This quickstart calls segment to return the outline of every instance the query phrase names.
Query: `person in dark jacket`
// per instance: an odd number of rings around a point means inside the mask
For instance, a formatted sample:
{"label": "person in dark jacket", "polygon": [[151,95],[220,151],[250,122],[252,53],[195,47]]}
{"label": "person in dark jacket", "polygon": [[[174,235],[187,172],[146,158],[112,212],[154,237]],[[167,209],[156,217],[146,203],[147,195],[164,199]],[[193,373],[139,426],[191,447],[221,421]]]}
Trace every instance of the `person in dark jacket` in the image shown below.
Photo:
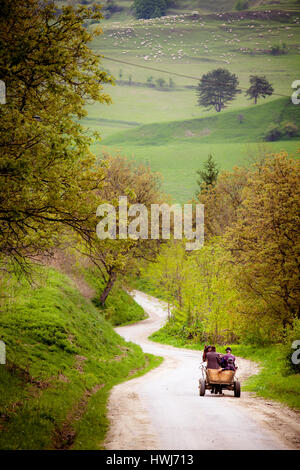
{"label": "person in dark jacket", "polygon": [[[214,369],[216,370],[221,369],[221,357],[219,353],[217,353],[214,347],[214,351],[212,347],[212,350],[206,354],[207,369]],[[217,385],[213,385],[211,389],[211,393],[216,393],[214,394],[220,393],[221,395],[222,391],[221,386]]]}
{"label": "person in dark jacket", "polygon": [[207,352],[206,356],[207,368],[208,369],[220,369],[221,365],[220,354],[215,351],[209,351],[211,352]]}

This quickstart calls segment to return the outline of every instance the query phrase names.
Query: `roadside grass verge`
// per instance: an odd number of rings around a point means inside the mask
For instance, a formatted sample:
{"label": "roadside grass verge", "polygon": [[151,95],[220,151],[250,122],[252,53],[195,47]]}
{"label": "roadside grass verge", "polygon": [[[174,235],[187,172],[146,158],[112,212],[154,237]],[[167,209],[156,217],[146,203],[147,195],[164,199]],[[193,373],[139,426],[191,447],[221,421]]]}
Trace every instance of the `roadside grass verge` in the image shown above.
{"label": "roadside grass verge", "polygon": [[[163,359],[143,354],[140,347],[132,343],[128,343],[117,334],[96,307],[73,287],[68,277],[51,268],[38,267],[35,276],[38,280],[35,285],[30,286],[24,281],[20,286],[14,278],[9,281],[10,297],[2,298],[0,306],[0,339],[5,342],[7,353],[7,365],[0,365],[0,448],[10,450],[25,449],[103,449],[103,441],[108,425],[106,414],[106,404],[110,389],[115,384],[142,374],[159,364]],[[118,296],[118,290],[112,296]]]}
{"label": "roadside grass verge", "polygon": [[93,268],[89,268],[84,271],[85,278],[90,285],[95,289],[96,295],[91,302],[99,309],[105,319],[110,322],[114,326],[123,326],[140,321],[148,317],[140,305],[139,306],[118,282],[113,287],[111,292],[107,298],[105,306],[100,305],[100,295],[105,286],[103,280]]}
{"label": "roadside grass verge", "polygon": [[[261,397],[275,400],[296,409],[300,409],[300,374],[294,374],[286,375],[282,347],[281,345],[275,345],[263,347],[257,347],[253,345],[234,344],[231,345],[234,355],[257,362],[260,366],[261,370],[257,375],[253,375],[242,384],[242,390],[254,392]],[[171,345],[175,347],[203,351],[204,343],[196,342],[187,338],[183,328],[168,323],[159,330],[151,335],[149,339],[156,342]],[[216,345],[219,352],[225,353],[225,345]],[[201,359],[201,355],[199,353],[199,363]]]}

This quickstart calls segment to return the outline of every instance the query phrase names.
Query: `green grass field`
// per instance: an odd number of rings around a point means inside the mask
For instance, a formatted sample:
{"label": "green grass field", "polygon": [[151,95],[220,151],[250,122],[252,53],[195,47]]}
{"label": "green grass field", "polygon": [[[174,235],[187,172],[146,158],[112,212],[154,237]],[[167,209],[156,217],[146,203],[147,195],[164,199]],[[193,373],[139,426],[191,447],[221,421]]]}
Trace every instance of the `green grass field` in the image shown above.
{"label": "green grass field", "polygon": [[[221,169],[230,170],[234,165],[247,166],[254,162],[256,157],[263,154],[285,150],[296,155],[300,146],[299,138],[269,142],[264,142],[263,137],[269,125],[273,123],[281,123],[286,120],[296,122],[300,128],[300,108],[294,105],[287,98],[280,98],[265,104],[260,104],[236,111],[228,110],[222,113],[211,115],[205,118],[150,124],[113,133],[93,148],[100,153],[104,149],[113,153],[120,152],[145,164],[149,164],[154,171],[160,172],[163,178],[163,187],[166,192],[172,195],[173,199],[182,203],[188,201],[193,196],[196,189],[196,171],[211,153]],[[239,123],[237,118],[240,113],[244,114],[243,122]]]}
{"label": "green grass field", "polygon": [[[6,344],[7,365],[0,365],[0,448],[9,450],[32,449],[101,449],[108,425],[106,414],[106,405],[110,390],[115,384],[142,374],[159,364],[162,359],[149,355],[144,355],[140,347],[132,343],[127,343],[115,333],[110,323],[104,319],[99,310],[74,287],[68,277],[53,269],[41,267],[36,269],[34,277],[35,285],[29,286],[23,278],[21,286],[11,278],[8,283],[6,290],[10,295],[1,297],[0,321],[1,325],[1,338]],[[127,294],[114,290],[105,314],[112,313],[112,307],[118,308],[121,321],[145,316],[142,310]],[[115,311],[114,323],[121,323],[116,321]]]}
{"label": "green grass field", "polygon": [[[139,161],[150,165],[152,169],[161,173],[163,178],[163,189],[179,202],[185,202],[193,196],[196,186],[196,171],[211,152],[221,169],[229,169],[236,165],[248,165],[257,154],[285,150],[295,154],[300,146],[300,138],[269,143],[264,142],[264,134],[271,123],[291,120],[300,126],[298,107],[289,103],[292,91],[291,83],[298,78],[300,51],[300,4],[294,1],[282,2],[267,6],[270,13],[265,13],[265,2],[250,2],[251,11],[232,15],[219,12],[233,8],[234,2],[230,1],[211,2],[203,1],[199,3],[200,18],[191,18],[191,9],[196,9],[192,2],[179,2],[173,16],[168,16],[151,20],[135,20],[131,14],[118,19],[116,15],[100,23],[104,33],[92,43],[93,49],[105,57],[101,60],[103,67],[113,75],[117,82],[115,86],[105,85],[105,90],[112,96],[113,104],[109,106],[94,104],[87,105],[88,117],[82,122],[90,131],[97,130],[103,139],[92,147],[100,157],[104,150],[112,153],[120,152]],[[238,76],[242,93],[219,114],[212,110],[208,111],[198,106],[195,87],[202,74],[219,67],[227,68]],[[265,75],[274,87],[275,93],[255,106],[245,95],[251,74]],[[286,45],[286,54],[275,56],[270,53],[271,47],[277,44]],[[129,81],[144,84],[150,81],[156,88],[129,85]],[[156,80],[164,78],[165,86],[159,89]],[[240,125],[237,119],[239,113],[245,118]],[[277,9],[286,10],[279,16]],[[158,71],[141,67],[148,67],[162,70]],[[255,10],[255,17],[248,15]],[[169,86],[170,78],[174,82]]]}

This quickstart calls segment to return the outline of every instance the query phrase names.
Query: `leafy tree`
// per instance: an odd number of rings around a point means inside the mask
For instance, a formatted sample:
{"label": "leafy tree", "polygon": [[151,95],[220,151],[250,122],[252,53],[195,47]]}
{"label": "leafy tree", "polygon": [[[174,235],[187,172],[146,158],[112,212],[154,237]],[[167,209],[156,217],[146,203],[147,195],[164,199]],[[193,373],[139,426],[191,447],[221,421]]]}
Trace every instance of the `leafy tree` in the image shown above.
{"label": "leafy tree", "polygon": [[203,166],[203,170],[197,170],[197,175],[198,173],[199,178],[197,181],[197,183],[199,187],[197,191],[197,196],[204,188],[206,189],[215,185],[219,172],[217,165],[213,158],[211,154],[209,154],[207,159],[204,163]]}
{"label": "leafy tree", "polygon": [[225,107],[226,103],[232,101],[241,90],[238,89],[238,80],[235,74],[231,74],[228,70],[220,68],[203,75],[197,87],[198,103],[199,105],[210,109],[213,108],[219,113]]}
{"label": "leafy tree", "polygon": [[179,325],[186,331],[185,337],[193,337],[195,341],[204,341],[217,342],[232,341],[234,326],[237,317],[232,314],[232,304],[236,295],[236,291],[232,287],[229,274],[230,268],[226,262],[226,253],[220,241],[216,238],[208,243],[198,251],[188,255],[182,242],[173,241],[162,247],[155,263],[149,265],[143,274],[150,281],[154,279],[158,290],[167,299],[170,306],[172,323]]}
{"label": "leafy tree", "polygon": [[99,66],[99,58],[87,45],[98,32],[90,33],[85,26],[87,19],[102,19],[98,6],[91,9],[81,6],[76,10],[69,6],[58,11],[53,1],[26,0],[19,2],[6,0],[1,4],[0,29],[0,74],[7,88],[7,104],[0,106],[1,123],[0,142],[0,255],[22,264],[27,256],[33,257],[52,249],[60,240],[62,230],[73,229],[88,239],[89,233],[84,227],[87,220],[98,204],[96,194],[92,199],[90,192],[102,185],[103,170],[89,150],[91,139],[87,137],[77,120],[86,115],[84,107],[85,101],[90,98],[103,103],[110,103],[110,98],[103,92],[102,84],[112,80]]}
{"label": "leafy tree", "polygon": [[134,0],[133,4],[135,15],[137,19],[147,19],[151,18],[160,17],[166,14],[166,11],[168,7],[168,0]]}
{"label": "leafy tree", "polygon": [[164,78],[159,78],[154,81],[156,82],[158,87],[160,88],[164,88],[164,87],[166,84],[166,82]]}
{"label": "leafy tree", "polygon": [[[89,258],[98,269],[105,282],[105,287],[99,299],[101,305],[104,305],[107,298],[115,282],[123,277],[136,270],[136,260],[143,259],[150,261],[155,259],[156,254],[160,244],[159,240],[143,239],[136,240],[131,238],[121,239],[99,239],[96,234],[95,228],[99,220],[94,217],[88,221],[92,237],[83,244],[81,238],[78,243],[78,249]],[[136,167],[124,157],[118,156],[113,158],[106,154],[105,159],[108,168],[104,186],[99,192],[101,200],[114,205],[118,213],[119,196],[127,196],[129,204],[142,204],[150,210],[148,212],[149,216],[148,225],[149,231],[151,226],[150,214],[151,204],[163,202],[161,199],[160,188],[160,181],[158,175],[152,172],[148,166],[141,165]],[[117,216],[117,233],[119,233],[119,219]],[[129,216],[125,226],[128,227],[130,220]]]}
{"label": "leafy tree", "polygon": [[205,205],[205,235],[207,239],[216,236],[223,236],[228,228],[236,221],[238,212],[243,200],[243,190],[246,184],[248,171],[244,168],[235,167],[232,172],[224,171],[219,174],[216,182],[214,185],[202,186],[202,191],[198,193],[197,201]]}
{"label": "leafy tree", "polygon": [[284,152],[267,158],[264,162],[256,164],[255,170],[249,174],[247,184],[244,191],[244,200],[239,209],[236,222],[228,229],[225,240],[228,247],[231,251],[236,268],[235,280],[243,299],[241,310],[249,316],[248,325],[255,316],[260,323],[269,318],[269,327],[273,340],[282,339],[284,330],[288,325],[292,326],[295,319],[300,319],[300,285],[299,281],[300,225],[300,163],[291,158]]}
{"label": "leafy tree", "polygon": [[254,99],[254,103],[257,104],[257,101],[259,97],[267,98],[266,97],[266,96],[270,96],[272,95],[274,90],[272,86],[268,81],[265,76],[261,77],[255,75],[251,75],[253,76],[250,76],[250,82],[251,86],[249,88],[246,92],[246,95],[248,95],[250,99]]}

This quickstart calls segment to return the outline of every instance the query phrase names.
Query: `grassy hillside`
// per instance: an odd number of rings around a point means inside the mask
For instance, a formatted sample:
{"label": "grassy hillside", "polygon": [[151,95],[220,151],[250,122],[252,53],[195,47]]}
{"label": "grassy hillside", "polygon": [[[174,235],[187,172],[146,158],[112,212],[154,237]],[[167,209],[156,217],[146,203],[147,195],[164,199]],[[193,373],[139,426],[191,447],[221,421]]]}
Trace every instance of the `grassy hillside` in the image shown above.
{"label": "grassy hillside", "polygon": [[[285,121],[295,122],[300,129],[300,108],[292,104],[288,99],[281,98],[265,103],[263,100],[255,106],[233,111],[229,109],[216,115],[195,119],[158,123],[141,126],[137,128],[113,134],[102,141],[102,146],[113,153],[118,150],[134,158],[138,161],[149,164],[154,170],[162,173],[164,190],[173,196],[174,200],[185,202],[193,196],[196,189],[196,170],[200,168],[209,153],[213,155],[220,168],[229,170],[235,165],[250,165],[258,155],[285,150],[292,154],[296,154],[300,145],[299,137],[273,142],[264,142],[264,136],[267,129],[272,123],[279,124]],[[243,115],[243,122],[239,124],[238,117],[239,113]],[[101,145],[97,145],[97,150],[101,152]]]}
{"label": "grassy hillside", "polygon": [[7,349],[7,365],[0,365],[0,382],[1,386],[0,401],[0,449],[101,449],[104,436],[108,425],[106,417],[106,404],[109,391],[114,384],[142,373],[159,363],[159,359],[143,354],[139,347],[120,338],[91,302],[83,297],[66,276],[53,269],[41,268],[38,274],[40,284],[32,288],[19,286],[10,279],[6,287],[13,296],[2,300],[0,312],[0,339],[5,341]]}
{"label": "grassy hillside", "polygon": [[[221,169],[230,169],[234,165],[249,164],[255,154],[284,150],[295,153],[300,144],[295,140],[287,140],[268,144],[263,142],[263,137],[270,123],[277,120],[290,120],[291,113],[295,121],[299,122],[299,113],[296,106],[285,106],[292,93],[291,83],[298,78],[300,29],[299,30],[300,4],[290,1],[270,4],[266,10],[264,2],[251,2],[251,9],[247,12],[221,13],[201,12],[200,17],[192,17],[191,13],[145,21],[126,18],[101,22],[104,34],[92,43],[92,48],[104,56],[101,63],[116,79],[116,86],[105,86],[106,91],[112,96],[113,104],[109,106],[88,104],[88,115],[83,124],[91,131],[98,130],[103,140],[93,147],[100,156],[104,149],[111,152],[120,151],[137,160],[150,165],[153,170],[161,172],[164,179],[164,190],[172,195],[175,200],[184,202],[190,199],[196,188],[196,172],[209,153],[213,154]],[[197,105],[196,87],[201,75],[219,67],[224,67],[237,75],[243,92],[219,115],[213,110],[207,111]],[[275,94],[255,106],[245,95],[251,74],[265,75],[274,88]],[[285,54],[273,55],[271,47],[286,44]],[[237,119],[238,114],[243,114],[245,118],[241,125]],[[158,83],[160,79],[166,80],[162,87]],[[205,2],[211,5],[217,5],[217,2]],[[228,1],[226,9],[231,8]]]}
{"label": "grassy hillside", "polygon": [[[128,145],[133,143],[136,145],[161,145],[176,141],[191,140],[196,144],[207,143],[238,142],[254,142],[263,141],[267,126],[273,123],[279,124],[286,120],[294,122],[300,126],[300,108],[292,104],[290,100],[282,98],[265,104],[263,102],[255,106],[237,111],[228,111],[224,113],[217,113],[213,116],[198,119],[179,121],[173,121],[166,123],[156,123],[142,126],[136,129],[120,133],[117,133],[103,140],[103,145],[120,145],[124,144]],[[240,124],[238,117],[242,113],[243,118]]]}
{"label": "grassy hillside", "polygon": [[[183,12],[187,12],[197,10],[204,13],[215,12],[224,12],[234,10],[236,2],[236,0],[174,0],[171,4],[166,14],[179,14]],[[107,18],[117,21],[133,18],[133,13],[132,8],[133,0],[115,0],[114,5],[118,7],[115,11],[110,11],[104,10],[106,15],[112,15]],[[266,7],[274,9],[283,8],[294,9],[297,5],[297,0],[279,0],[272,2],[272,0],[249,0],[249,9],[261,9]],[[59,6],[69,4],[76,5],[81,4],[86,5],[95,3],[93,0],[56,0],[56,2]],[[105,7],[107,3],[106,0],[101,2],[105,9]]]}

